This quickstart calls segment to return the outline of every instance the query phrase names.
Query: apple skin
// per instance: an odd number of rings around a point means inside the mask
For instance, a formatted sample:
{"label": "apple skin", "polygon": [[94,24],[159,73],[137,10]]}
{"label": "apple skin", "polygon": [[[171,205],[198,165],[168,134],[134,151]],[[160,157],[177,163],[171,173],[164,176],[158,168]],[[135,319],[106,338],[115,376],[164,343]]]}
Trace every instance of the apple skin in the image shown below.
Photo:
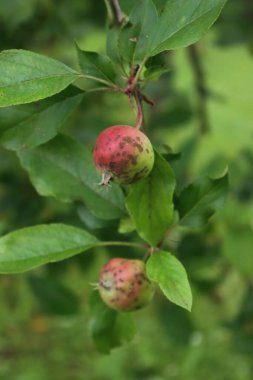
{"label": "apple skin", "polygon": [[100,272],[98,288],[101,298],[109,307],[118,311],[129,312],[141,308],[147,305],[153,298],[155,290],[155,285],[147,277],[145,271],[145,263],[140,260],[133,260],[118,258],[114,258],[102,267]]}
{"label": "apple skin", "polygon": [[112,180],[121,184],[131,184],[149,175],[154,163],[154,153],[152,145],[150,141],[146,135],[137,129],[126,125],[115,125],[104,130],[98,137],[93,153],[93,158],[96,169],[103,174],[101,185],[107,185]]}

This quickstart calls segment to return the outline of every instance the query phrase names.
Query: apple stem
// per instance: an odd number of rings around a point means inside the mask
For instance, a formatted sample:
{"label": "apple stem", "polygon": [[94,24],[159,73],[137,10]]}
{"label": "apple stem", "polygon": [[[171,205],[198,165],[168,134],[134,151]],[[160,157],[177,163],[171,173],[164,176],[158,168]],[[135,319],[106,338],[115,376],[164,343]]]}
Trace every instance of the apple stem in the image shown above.
{"label": "apple stem", "polygon": [[137,90],[134,94],[135,101],[137,106],[137,119],[135,127],[136,129],[140,129],[141,125],[142,127],[143,119],[143,112],[141,102],[141,97]]}

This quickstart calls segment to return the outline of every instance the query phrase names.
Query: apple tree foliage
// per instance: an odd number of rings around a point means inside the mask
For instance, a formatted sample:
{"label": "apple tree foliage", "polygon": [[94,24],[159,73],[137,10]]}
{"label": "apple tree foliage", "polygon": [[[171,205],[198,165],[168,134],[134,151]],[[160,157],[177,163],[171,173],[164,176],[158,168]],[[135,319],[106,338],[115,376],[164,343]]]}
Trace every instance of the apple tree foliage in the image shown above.
{"label": "apple tree foliage", "polygon": [[[129,14],[123,14],[121,21],[114,19],[111,2],[107,0],[108,20],[106,54],[83,50],[76,44],[78,70],[50,57],[32,51],[17,49],[3,50],[0,55],[0,142],[4,149],[15,151],[21,165],[27,172],[33,186],[41,196],[53,197],[63,202],[81,202],[101,224],[113,221],[119,225],[119,233],[129,229],[136,232],[136,241],[102,241],[89,231],[63,223],[33,225],[11,232],[0,238],[0,273],[17,273],[27,271],[48,263],[64,260],[78,254],[90,255],[92,248],[113,245],[138,245],[147,257],[147,274],[151,281],[155,281],[162,292],[170,301],[190,311],[192,304],[192,295],[186,269],[173,253],[166,250],[166,242],[171,232],[181,228],[197,230],[206,225],[211,217],[224,205],[228,188],[228,175],[213,179],[202,177],[182,188],[178,184],[178,179],[171,165],[172,154],[163,154],[160,147],[156,147],[155,164],[149,176],[129,186],[112,185],[108,190],[97,185],[101,178],[94,168],[91,149],[72,136],[64,134],[61,129],[67,118],[90,93],[78,87],[79,80],[88,79],[94,82],[94,91],[117,91],[121,97],[127,95],[130,73],[134,73],[132,87],[141,91],[144,99],[146,84],[170,69],[161,58],[166,51],[187,47],[202,38],[218,17],[227,0],[166,0],[160,8],[151,0],[142,0],[137,2]],[[92,317],[90,323],[90,329],[97,349],[106,353],[112,348],[132,339],[135,333],[135,328],[129,314],[121,314],[107,308],[101,301],[96,292],[91,298]],[[35,289],[40,290],[40,284],[35,282]]]}

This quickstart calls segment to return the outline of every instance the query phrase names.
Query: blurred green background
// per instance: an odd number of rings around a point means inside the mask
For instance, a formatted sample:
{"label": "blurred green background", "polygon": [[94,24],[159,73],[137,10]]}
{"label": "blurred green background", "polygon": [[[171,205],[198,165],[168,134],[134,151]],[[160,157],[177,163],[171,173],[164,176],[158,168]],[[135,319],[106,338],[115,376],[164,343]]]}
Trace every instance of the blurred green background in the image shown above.
{"label": "blurred green background", "polygon": [[[133,342],[112,351],[110,355],[98,354],[89,335],[91,282],[96,282],[100,266],[111,256],[138,257],[139,253],[121,248],[93,250],[63,262],[46,266],[25,274],[0,276],[0,380],[7,380],[130,380],[141,379],[154,380],[251,380],[253,376],[253,3],[249,0],[230,0],[218,21],[205,37],[195,46],[165,54],[165,58],[171,70],[158,81],[150,82],[145,91],[155,102],[154,108],[145,107],[145,129],[156,147],[161,150],[165,142],[176,152],[182,152],[180,158],[171,161],[181,186],[202,175],[221,176],[229,167],[230,179],[230,194],[224,209],[212,219],[205,229],[196,231],[178,230],[173,233],[168,244],[184,264],[188,272],[194,295],[193,310],[191,314],[168,302],[158,293],[152,305],[133,314],[138,332]],[[76,55],[73,40],[77,41],[82,49],[103,52],[106,38],[106,11],[103,1],[73,0],[0,0],[0,49],[22,48],[48,55],[75,67]],[[41,198],[31,185],[27,174],[21,167],[15,153],[0,148],[0,235],[19,228],[41,223],[62,222],[86,228],[105,240],[123,238],[118,231],[118,221],[105,222],[96,218],[81,204],[63,204],[52,198]],[[70,134],[92,149],[97,135],[102,129],[115,123],[133,124],[134,116],[127,99],[116,94],[94,93],[85,96],[81,105],[65,123],[64,133]],[[122,0],[121,4],[127,14],[135,0]],[[127,233],[126,239],[135,239],[135,233]],[[79,85],[85,88],[93,85],[85,81]]]}

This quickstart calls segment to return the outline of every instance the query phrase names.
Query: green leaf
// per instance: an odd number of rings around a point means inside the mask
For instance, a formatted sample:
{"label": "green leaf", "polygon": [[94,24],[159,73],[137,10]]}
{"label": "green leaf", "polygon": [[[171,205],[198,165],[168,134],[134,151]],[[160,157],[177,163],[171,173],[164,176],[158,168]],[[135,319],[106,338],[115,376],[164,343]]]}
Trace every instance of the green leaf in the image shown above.
{"label": "green leaf", "polygon": [[168,163],[157,152],[155,155],[155,164],[149,176],[132,185],[128,196],[126,199],[126,206],[140,236],[154,246],[163,238],[168,228],[171,224],[173,216],[173,204],[172,199],[175,186],[175,180],[174,175]]}
{"label": "green leaf", "polygon": [[0,273],[12,273],[23,272],[47,263],[59,261],[85,251],[95,246],[99,242],[96,238],[84,230],[63,224],[50,224],[46,225],[40,225],[24,228],[10,233],[0,238]]}
{"label": "green leaf", "polygon": [[137,4],[132,11],[129,16],[129,22],[126,26],[122,31],[119,38],[119,45],[120,54],[125,60],[131,64],[136,63],[140,63],[149,51],[150,50],[149,45],[151,29],[157,22],[158,17],[156,8],[152,0],[142,0],[137,2]]}
{"label": "green leaf", "polygon": [[159,286],[166,297],[172,302],[190,311],[192,306],[192,295],[191,290],[188,279],[187,274],[184,267],[180,261],[174,256],[170,252],[161,251],[155,253],[148,259],[146,267],[147,275],[151,281],[157,282]]}
{"label": "green leaf", "polygon": [[126,313],[119,313],[107,307],[103,302],[100,297],[98,292],[94,292],[91,297],[90,306],[91,304],[92,316],[89,325],[89,330],[94,342],[96,348],[100,353],[108,354],[110,350],[132,340],[136,332],[136,330],[131,315]]}
{"label": "green leaf", "polygon": [[116,73],[114,65],[110,59],[110,58],[105,55],[100,54],[95,52],[83,51],[76,45],[77,52],[78,54],[79,64],[82,72],[86,78],[95,80],[103,83],[111,87],[115,83]]}
{"label": "green leaf", "polygon": [[168,0],[162,12],[159,17],[157,24],[153,26],[150,35],[149,55],[153,56],[165,50],[180,48],[187,46],[199,40],[217,19],[221,11],[227,0]]}
{"label": "green leaf", "polygon": [[196,228],[205,225],[210,217],[217,211],[223,207],[228,193],[228,176],[227,174],[222,177],[217,179],[210,179],[205,177],[191,184],[180,193],[178,201],[175,203],[179,212],[180,220],[180,225]]}
{"label": "green leaf", "polygon": [[135,231],[135,226],[132,219],[129,217],[125,218],[122,218],[119,223],[118,230],[119,233],[122,234],[127,234],[132,232]]}
{"label": "green leaf", "polygon": [[53,95],[60,92],[75,80],[77,79],[80,74],[62,63],[53,59],[30,51],[22,50],[8,50],[0,52],[0,70],[1,74],[0,79],[0,107],[4,107],[36,101]]}
{"label": "green leaf", "polygon": [[32,291],[36,297],[43,312],[48,314],[59,315],[69,315],[76,314],[80,308],[80,304],[78,299],[74,292],[59,282],[53,277],[48,275],[46,276],[29,276],[28,280],[31,287]]}
{"label": "green leaf", "polygon": [[137,38],[139,31],[139,27],[131,24],[127,24],[122,30],[119,36],[118,45],[120,60],[128,63],[129,67],[132,67],[135,62],[134,57],[135,50],[136,46]]}
{"label": "green leaf", "polygon": [[89,230],[104,229],[109,228],[113,228],[117,227],[118,220],[115,220],[101,219],[96,217],[94,214],[92,214],[90,210],[82,204],[77,208],[77,212],[80,219]]}
{"label": "green leaf", "polygon": [[187,46],[199,40],[215,21],[218,17],[227,0],[167,0],[159,16],[152,0],[140,0],[134,8],[129,17],[129,22],[123,29],[120,34],[118,46],[121,55],[130,65],[146,61],[149,57],[154,56],[163,51]]}
{"label": "green leaf", "polygon": [[170,66],[169,68],[165,59],[165,53],[161,53],[153,57],[149,58],[145,65],[146,69],[144,73],[144,79],[147,80],[158,80],[160,76],[167,72],[171,70]]}
{"label": "green leaf", "polygon": [[120,29],[117,27],[112,27],[107,30],[106,50],[106,52],[108,56],[112,61],[117,63],[121,63],[121,60],[119,54],[119,41]]}
{"label": "green leaf", "polygon": [[164,74],[171,70],[169,67],[158,66],[154,66],[149,68],[145,71],[144,76],[145,80],[152,80],[156,81],[157,80]]}
{"label": "green leaf", "polygon": [[62,201],[70,202],[76,199],[83,200],[89,209],[98,217],[104,219],[112,219],[120,217],[124,214],[124,197],[122,191],[118,186],[114,185],[109,189],[99,186],[100,176],[96,171],[92,159],[92,154],[83,145],[67,136],[59,135],[48,143],[33,149],[24,149],[17,152],[23,167],[28,171],[31,181],[40,195],[53,196]]}
{"label": "green leaf", "polygon": [[83,95],[83,91],[71,86],[64,91],[54,96],[36,103],[9,107],[0,109],[0,142],[5,148],[13,150],[18,150],[22,148],[32,148],[44,143],[56,136],[67,118],[79,104]]}

